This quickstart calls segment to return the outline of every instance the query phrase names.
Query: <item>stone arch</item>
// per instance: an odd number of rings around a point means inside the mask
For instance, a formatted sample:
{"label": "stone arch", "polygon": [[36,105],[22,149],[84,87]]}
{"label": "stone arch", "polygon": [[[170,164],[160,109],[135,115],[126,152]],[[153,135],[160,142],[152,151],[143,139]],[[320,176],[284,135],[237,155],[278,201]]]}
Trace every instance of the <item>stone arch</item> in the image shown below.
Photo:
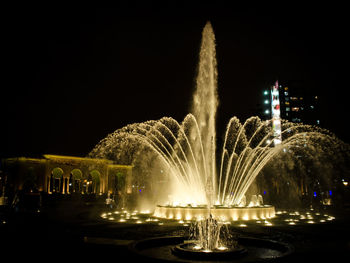
{"label": "stone arch", "polygon": [[51,187],[50,191],[52,192],[61,193],[63,189],[63,176],[64,172],[63,169],[59,167],[54,167],[51,172],[50,182]]}
{"label": "stone arch", "polygon": [[101,173],[96,169],[89,171],[88,184],[89,184],[88,191],[90,193],[99,193],[100,191],[100,185]]}
{"label": "stone arch", "polygon": [[81,170],[77,168],[74,168],[70,173],[70,177],[69,192],[74,192],[81,193],[82,189],[82,186],[83,174]]}

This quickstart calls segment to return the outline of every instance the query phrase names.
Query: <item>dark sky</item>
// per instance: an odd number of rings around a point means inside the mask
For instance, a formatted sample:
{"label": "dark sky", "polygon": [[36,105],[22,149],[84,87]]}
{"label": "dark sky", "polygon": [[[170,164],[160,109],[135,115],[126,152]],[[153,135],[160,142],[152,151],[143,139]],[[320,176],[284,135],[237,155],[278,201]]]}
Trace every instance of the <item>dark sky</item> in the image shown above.
{"label": "dark sky", "polygon": [[202,29],[207,21],[211,21],[216,35],[219,84],[218,135],[224,134],[223,128],[231,116],[237,116],[243,121],[248,117],[255,114],[261,91],[273,84],[277,78],[281,84],[297,81],[319,96],[322,104],[322,123],[345,141],[350,142],[349,132],[345,130],[350,99],[347,95],[349,59],[348,18],[345,6],[326,5],[308,6],[263,6],[245,8],[215,4],[198,5],[178,4],[174,1],[160,6],[147,1],[143,6],[135,3],[107,9],[58,6],[17,6],[4,10],[3,39],[4,70],[1,88],[1,124],[0,157],[21,156],[39,156],[46,153],[84,156],[107,134],[130,123],[170,116],[181,121],[189,110],[194,84]]}

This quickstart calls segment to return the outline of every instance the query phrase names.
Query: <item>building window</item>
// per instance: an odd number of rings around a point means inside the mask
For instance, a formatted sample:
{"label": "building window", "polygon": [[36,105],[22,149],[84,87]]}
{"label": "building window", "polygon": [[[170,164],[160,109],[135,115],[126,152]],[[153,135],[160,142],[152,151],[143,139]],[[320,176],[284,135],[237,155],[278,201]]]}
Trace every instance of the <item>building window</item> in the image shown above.
{"label": "building window", "polygon": [[290,107],[286,107],[286,110],[287,112],[290,111]]}
{"label": "building window", "polygon": [[298,98],[296,97],[290,97],[290,99],[294,101],[298,100]]}
{"label": "building window", "polygon": [[288,96],[289,95],[287,91],[285,91],[284,94],[286,96]]}
{"label": "building window", "polygon": [[285,103],[285,105],[289,105],[290,104],[287,100]]}
{"label": "building window", "polygon": [[320,123],[320,120],[316,120],[316,122],[319,126]]}
{"label": "building window", "polygon": [[290,110],[297,112],[299,111],[299,107],[292,107],[292,109]]}

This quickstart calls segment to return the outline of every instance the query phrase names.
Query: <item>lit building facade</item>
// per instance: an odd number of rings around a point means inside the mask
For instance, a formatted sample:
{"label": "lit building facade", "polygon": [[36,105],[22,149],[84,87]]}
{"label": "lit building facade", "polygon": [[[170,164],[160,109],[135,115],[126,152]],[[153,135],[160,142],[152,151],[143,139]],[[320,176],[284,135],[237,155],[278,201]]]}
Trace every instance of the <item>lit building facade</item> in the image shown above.
{"label": "lit building facade", "polygon": [[[297,85],[291,87],[279,85],[277,80],[275,84],[268,90],[263,91],[263,108],[262,119],[271,119],[275,118],[279,114],[280,118],[296,123],[301,123],[320,126],[321,122],[319,110],[319,97],[315,94],[310,93],[305,87],[301,87]],[[276,108],[277,102],[278,100],[278,111]]]}
{"label": "lit building facade", "polygon": [[15,190],[22,190],[43,192],[50,193],[72,194],[70,193],[95,194],[100,194],[109,193],[114,194],[117,192],[130,192],[132,187],[132,166],[126,165],[118,165],[109,160],[77,157],[56,155],[43,155],[43,158],[28,158],[24,157],[1,159],[2,181],[6,180],[5,184],[10,186]]}

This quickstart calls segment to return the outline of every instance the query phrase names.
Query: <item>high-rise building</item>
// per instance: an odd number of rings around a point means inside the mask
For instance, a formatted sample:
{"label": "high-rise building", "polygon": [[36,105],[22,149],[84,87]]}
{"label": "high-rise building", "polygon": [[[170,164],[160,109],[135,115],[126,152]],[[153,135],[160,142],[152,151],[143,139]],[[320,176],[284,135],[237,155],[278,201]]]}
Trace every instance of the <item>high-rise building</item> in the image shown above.
{"label": "high-rise building", "polygon": [[[263,119],[273,119],[273,125],[274,121],[277,117],[283,119],[290,121],[290,122],[301,123],[319,126],[321,123],[319,109],[319,99],[317,94],[313,94],[306,89],[305,87],[301,87],[296,85],[288,86],[283,86],[278,84],[277,80],[275,84],[269,88],[263,91],[263,111],[261,115]],[[275,133],[275,127],[274,130]]]}

